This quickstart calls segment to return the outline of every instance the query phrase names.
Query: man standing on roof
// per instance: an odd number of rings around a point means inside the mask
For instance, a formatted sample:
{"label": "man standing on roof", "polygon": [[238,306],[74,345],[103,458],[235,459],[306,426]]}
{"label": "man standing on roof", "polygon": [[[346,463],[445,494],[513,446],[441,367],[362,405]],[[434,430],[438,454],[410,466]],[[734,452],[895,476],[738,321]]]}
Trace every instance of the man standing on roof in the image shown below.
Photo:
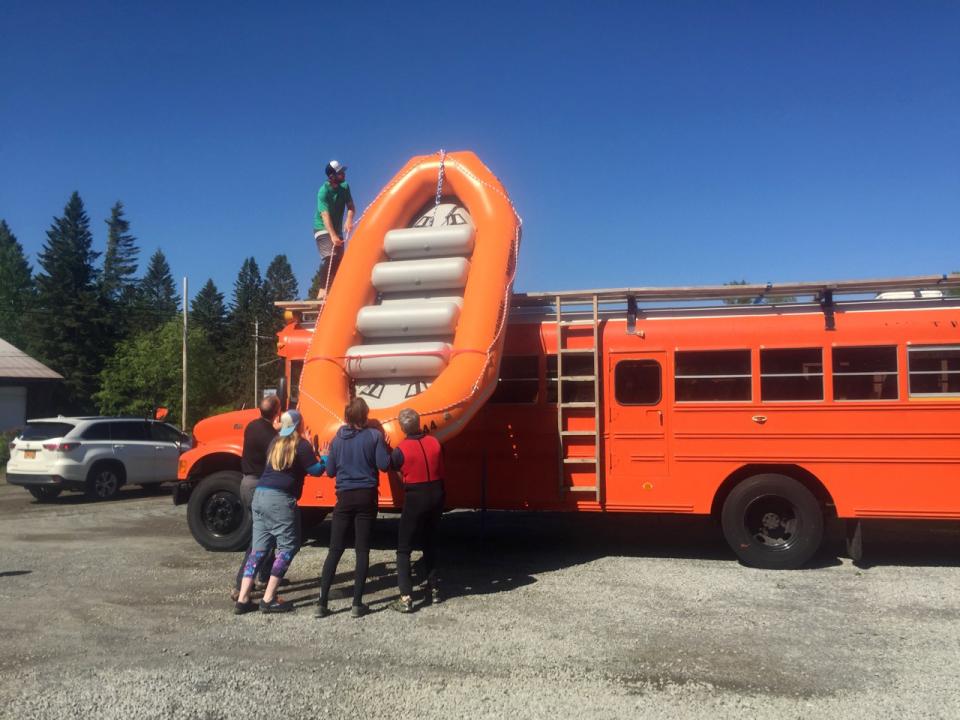
{"label": "man standing on roof", "polygon": [[[355,209],[350,188],[345,179],[347,167],[332,159],[326,166],[325,171],[328,179],[319,190],[317,196],[317,208],[314,221],[314,236],[318,250],[321,256],[319,292],[317,298],[323,300],[332,283],[344,251],[343,245],[347,235],[351,233]],[[344,210],[347,216],[344,222]]]}

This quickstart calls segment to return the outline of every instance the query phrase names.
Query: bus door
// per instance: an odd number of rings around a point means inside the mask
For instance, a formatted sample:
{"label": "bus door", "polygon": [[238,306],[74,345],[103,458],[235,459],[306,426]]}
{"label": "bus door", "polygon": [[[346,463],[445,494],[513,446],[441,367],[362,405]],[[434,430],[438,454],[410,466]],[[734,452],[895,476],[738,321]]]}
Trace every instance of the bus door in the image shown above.
{"label": "bus door", "polygon": [[607,461],[605,505],[613,510],[617,507],[636,509],[662,507],[667,494],[668,462],[667,444],[669,417],[667,411],[666,352],[645,352],[611,353],[608,357],[605,410],[606,431],[605,436]]}

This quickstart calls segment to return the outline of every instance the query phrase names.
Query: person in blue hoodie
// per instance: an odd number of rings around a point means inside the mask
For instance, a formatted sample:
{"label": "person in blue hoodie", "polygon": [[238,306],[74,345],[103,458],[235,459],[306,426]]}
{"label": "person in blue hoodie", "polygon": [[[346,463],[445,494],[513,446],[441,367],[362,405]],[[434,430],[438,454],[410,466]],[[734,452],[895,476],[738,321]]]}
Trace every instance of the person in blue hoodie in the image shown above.
{"label": "person in blue hoodie", "polygon": [[326,469],[328,475],[336,479],[335,485],[337,501],[332,514],[330,547],[322,569],[320,598],[314,617],[323,618],[330,614],[328,607],[329,592],[337,567],[345,548],[346,536],[352,524],[355,532],[356,567],[351,617],[360,618],[369,611],[362,600],[369,563],[370,536],[377,513],[377,488],[379,481],[379,472],[390,469],[390,454],[381,429],[367,426],[369,409],[363,398],[355,398],[345,408],[345,424],[339,429],[330,446]]}

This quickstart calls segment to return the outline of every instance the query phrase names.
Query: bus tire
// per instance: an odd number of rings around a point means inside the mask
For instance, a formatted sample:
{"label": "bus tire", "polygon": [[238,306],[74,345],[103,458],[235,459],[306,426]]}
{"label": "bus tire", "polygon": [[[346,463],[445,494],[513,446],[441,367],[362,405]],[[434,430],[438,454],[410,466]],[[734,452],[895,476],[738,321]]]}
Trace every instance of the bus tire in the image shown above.
{"label": "bus tire", "polygon": [[767,473],[748,477],[734,487],[723,504],[721,520],[724,535],[728,543],[743,564],[753,567],[768,569],[796,569],[807,563],[819,549],[823,538],[824,524],[822,507],[814,495],[799,481],[786,475]]}
{"label": "bus tire", "polygon": [[213,473],[199,481],[190,496],[187,509],[188,525],[195,540],[204,548],[211,551],[236,551],[245,549],[251,538],[252,518],[241,498],[240,487],[242,476],[241,472],[225,470]]}

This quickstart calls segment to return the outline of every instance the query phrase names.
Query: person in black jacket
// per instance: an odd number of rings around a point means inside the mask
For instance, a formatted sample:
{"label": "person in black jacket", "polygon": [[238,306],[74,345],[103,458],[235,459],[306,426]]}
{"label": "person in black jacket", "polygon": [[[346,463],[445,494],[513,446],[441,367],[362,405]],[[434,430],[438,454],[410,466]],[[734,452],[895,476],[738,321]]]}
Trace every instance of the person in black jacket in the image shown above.
{"label": "person in black jacket", "polygon": [[[245,427],[241,463],[241,469],[243,476],[240,487],[241,500],[250,513],[255,488],[265,468],[268,447],[277,435],[278,419],[280,411],[280,399],[275,395],[269,395],[262,400],[260,406],[260,417],[253,420]],[[269,579],[270,569],[274,561],[274,552],[272,548],[257,567],[256,577],[258,586],[264,587]],[[235,584],[231,597],[235,602],[238,598],[244,570],[251,550],[252,532],[245,553],[236,575]]]}
{"label": "person in black jacket", "polygon": [[352,617],[358,618],[367,613],[368,608],[361,602],[369,564],[369,549],[370,537],[377,512],[377,488],[379,481],[378,470],[385,471],[390,467],[389,451],[381,428],[368,427],[368,407],[362,398],[355,398],[345,409],[346,424],[340,428],[330,446],[326,469],[328,475],[335,478],[337,500],[332,516],[330,547],[322,569],[320,599],[314,616],[321,618],[329,616],[328,602],[329,592],[338,563],[344,551],[346,538],[350,526],[354,525],[356,564],[353,601],[351,611]]}
{"label": "person in black jacket", "polygon": [[445,471],[441,444],[437,439],[422,430],[418,413],[409,407],[400,411],[398,418],[401,428],[407,436],[391,453],[393,467],[401,472],[404,491],[404,500],[398,535],[397,564],[400,598],[390,605],[391,609],[405,614],[413,611],[412,584],[410,568],[410,558],[414,540],[419,535],[422,540],[424,570],[427,575],[430,602],[440,602],[436,573],[436,537],[445,503],[444,483]]}

